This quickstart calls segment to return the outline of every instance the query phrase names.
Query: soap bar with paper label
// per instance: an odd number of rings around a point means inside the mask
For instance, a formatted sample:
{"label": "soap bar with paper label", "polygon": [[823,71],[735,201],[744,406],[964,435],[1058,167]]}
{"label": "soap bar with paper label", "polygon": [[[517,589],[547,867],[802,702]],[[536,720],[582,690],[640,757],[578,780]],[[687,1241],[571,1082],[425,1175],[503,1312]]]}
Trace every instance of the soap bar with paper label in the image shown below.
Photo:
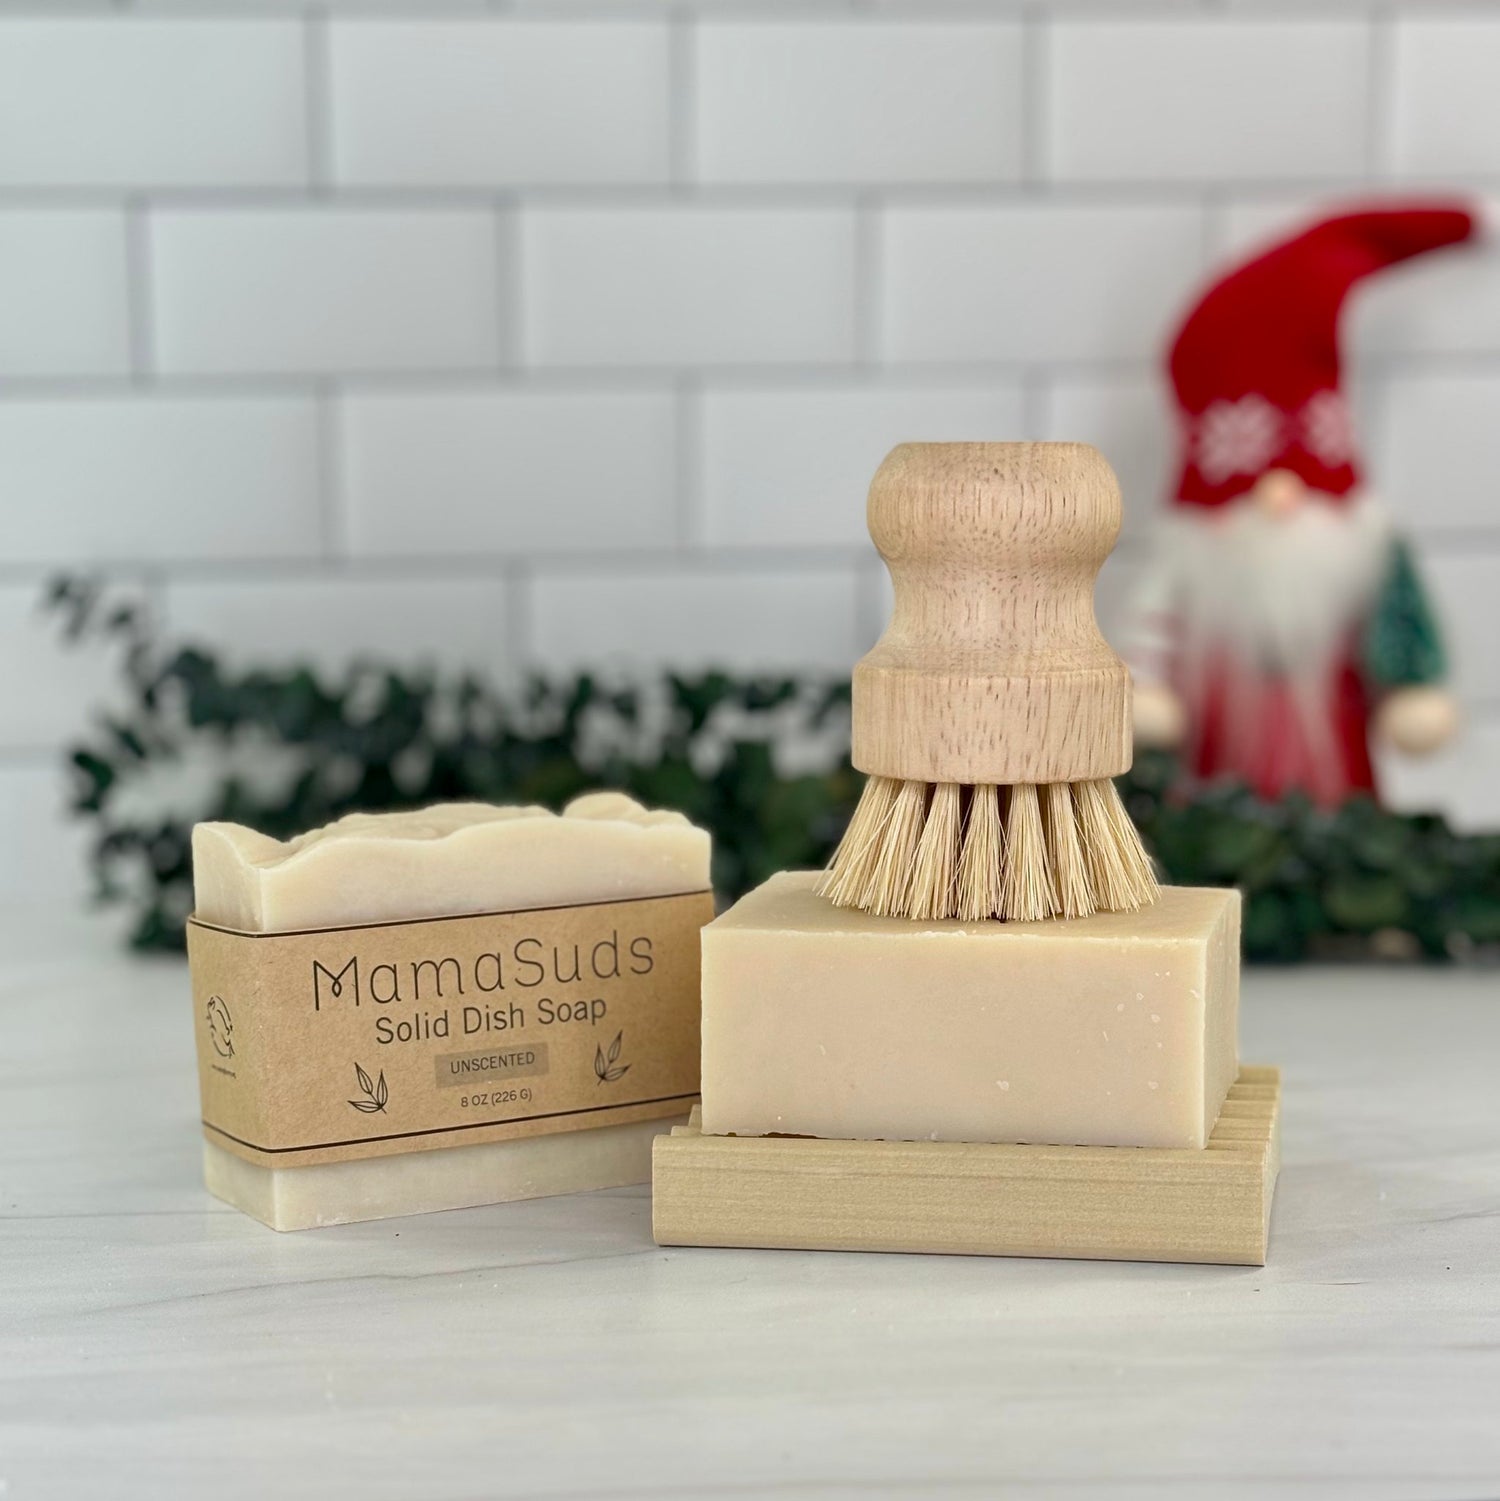
{"label": "soap bar with paper label", "polygon": [[712,915],[709,836],[676,813],[648,810],[619,793],[580,797],[563,812],[459,803],[407,813],[354,815],[285,843],[233,824],[203,823],[194,830],[195,913],[189,931],[205,1135],[205,1180],[213,1193],[278,1229],[293,1229],[649,1181],[651,1140],[685,1115],[698,1087],[698,930]]}

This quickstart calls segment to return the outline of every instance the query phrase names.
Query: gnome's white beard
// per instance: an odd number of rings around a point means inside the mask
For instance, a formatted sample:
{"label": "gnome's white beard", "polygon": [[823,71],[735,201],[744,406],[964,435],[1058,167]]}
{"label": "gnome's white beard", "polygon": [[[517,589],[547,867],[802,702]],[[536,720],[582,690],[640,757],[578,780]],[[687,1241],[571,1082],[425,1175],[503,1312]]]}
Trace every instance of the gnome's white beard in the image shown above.
{"label": "gnome's white beard", "polygon": [[1277,514],[1249,501],[1169,517],[1164,536],[1165,559],[1170,577],[1171,611],[1178,623],[1180,642],[1220,648],[1271,676],[1324,672],[1347,650],[1351,631],[1370,609],[1388,557],[1391,530],[1383,509],[1368,496],[1335,504],[1311,496],[1289,513]]}
{"label": "gnome's white beard", "polygon": [[1248,499],[1212,509],[1187,508],[1168,517],[1159,542],[1157,583],[1150,593],[1140,660],[1148,678],[1153,664],[1166,669],[1184,698],[1190,722],[1199,727],[1209,693],[1221,693],[1229,742],[1249,756],[1264,731],[1264,695],[1274,682],[1289,696],[1307,744],[1320,756],[1334,757],[1334,687],[1382,581],[1390,546],[1390,526],[1381,506],[1364,496],[1335,503],[1311,495],[1288,513],[1276,513]]}

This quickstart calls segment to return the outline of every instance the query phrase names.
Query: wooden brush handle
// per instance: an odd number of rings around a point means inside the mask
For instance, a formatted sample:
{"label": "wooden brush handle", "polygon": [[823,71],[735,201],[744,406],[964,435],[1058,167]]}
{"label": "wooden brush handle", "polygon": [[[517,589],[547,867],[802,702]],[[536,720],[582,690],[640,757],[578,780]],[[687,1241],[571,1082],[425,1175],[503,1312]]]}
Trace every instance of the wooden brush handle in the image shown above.
{"label": "wooden brush handle", "polygon": [[1120,774],[1131,764],[1130,685],[1127,669],[1100,634],[1092,608],[1095,579],[1120,530],[1121,500],[1114,474],[1098,451],[1083,444],[953,443],[900,445],[888,455],[873,478],[868,501],[869,531],[892,576],[896,604],[885,634],[853,671],[853,764],[865,773],[913,781],[1012,784],[1089,780]]}

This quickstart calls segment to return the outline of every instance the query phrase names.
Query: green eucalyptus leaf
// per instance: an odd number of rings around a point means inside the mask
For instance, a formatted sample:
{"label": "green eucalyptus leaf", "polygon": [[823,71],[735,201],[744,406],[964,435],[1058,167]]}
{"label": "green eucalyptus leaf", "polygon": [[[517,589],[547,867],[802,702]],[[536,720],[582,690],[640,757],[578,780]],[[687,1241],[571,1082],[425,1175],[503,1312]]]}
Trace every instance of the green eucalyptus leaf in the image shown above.
{"label": "green eucalyptus leaf", "polygon": [[1357,872],[1336,874],[1324,884],[1322,890],[1324,907],[1335,928],[1361,933],[1370,933],[1382,928],[1403,926],[1410,916],[1408,896],[1400,881],[1393,875],[1369,875]]}

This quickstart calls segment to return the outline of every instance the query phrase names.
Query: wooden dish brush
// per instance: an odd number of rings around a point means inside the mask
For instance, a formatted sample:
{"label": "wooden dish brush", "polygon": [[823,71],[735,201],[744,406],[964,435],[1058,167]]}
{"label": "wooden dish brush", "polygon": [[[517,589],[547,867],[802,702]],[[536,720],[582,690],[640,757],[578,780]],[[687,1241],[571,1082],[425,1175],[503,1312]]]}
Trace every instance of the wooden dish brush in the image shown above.
{"label": "wooden dish brush", "polygon": [[1131,766],[1130,684],[1127,669],[1100,634],[1093,611],[1094,580],[1120,529],[1121,499],[1113,472],[1098,451],[1083,444],[901,444],[881,464],[869,491],[867,524],[894,584],[894,615],[879,642],[856,666],[853,677],[852,759],[869,778],[852,821],[818,889],[835,905],[913,919],[1032,920],[1138,908],[1154,900],[1158,887],[1139,837],[1111,780]]}

